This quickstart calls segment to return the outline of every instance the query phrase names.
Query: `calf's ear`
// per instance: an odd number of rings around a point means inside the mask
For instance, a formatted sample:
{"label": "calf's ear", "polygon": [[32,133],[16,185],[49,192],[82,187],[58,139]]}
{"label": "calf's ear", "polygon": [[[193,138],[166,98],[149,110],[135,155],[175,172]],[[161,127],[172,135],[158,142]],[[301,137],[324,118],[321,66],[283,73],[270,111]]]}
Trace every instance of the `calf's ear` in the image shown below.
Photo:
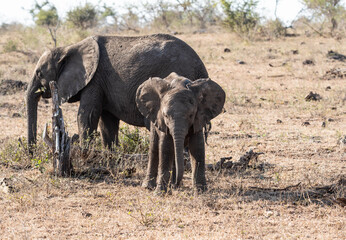
{"label": "calf's ear", "polygon": [[188,84],[188,88],[194,92],[197,99],[198,104],[197,111],[193,125],[194,131],[195,133],[202,130],[205,125],[218,115],[220,114],[223,108],[225,100],[225,93],[223,89],[215,82],[209,79],[199,79]]}
{"label": "calf's ear", "polygon": [[160,130],[167,133],[168,130],[166,125],[165,125],[161,110],[160,111],[161,105],[161,100],[164,95],[170,88],[169,83],[161,78],[155,77],[156,78],[151,78],[141,84],[137,90],[136,95],[136,103],[138,108],[142,115],[151,121]]}

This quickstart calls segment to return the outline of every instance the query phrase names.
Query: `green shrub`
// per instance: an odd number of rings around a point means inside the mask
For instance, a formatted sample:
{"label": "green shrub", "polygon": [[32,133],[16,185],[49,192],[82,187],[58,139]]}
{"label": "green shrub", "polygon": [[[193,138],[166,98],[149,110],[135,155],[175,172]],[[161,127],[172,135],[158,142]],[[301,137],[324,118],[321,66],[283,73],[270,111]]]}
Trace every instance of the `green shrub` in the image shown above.
{"label": "green shrub", "polygon": [[7,53],[17,51],[18,49],[18,43],[16,41],[9,39],[11,40],[9,40],[5,43],[3,48],[3,52]]}
{"label": "green shrub", "polygon": [[39,169],[42,173],[45,169],[46,165],[52,157],[50,149],[42,142],[37,143],[34,151],[32,156],[29,154],[27,142],[23,137],[19,139],[10,141],[2,146],[0,149],[0,163],[9,166],[15,166],[23,168],[31,167]]}
{"label": "green shrub", "polygon": [[134,153],[147,153],[149,148],[149,138],[146,136],[140,136],[142,135],[137,127],[133,130],[129,130],[131,129],[126,125],[124,127],[120,128],[119,141],[119,146],[118,150],[119,150],[123,153],[131,154]]}
{"label": "green shrub", "polygon": [[270,37],[274,37],[276,38],[278,37],[285,36],[287,31],[282,22],[278,19],[274,20],[268,20],[265,24],[262,30],[263,31],[266,33],[264,34]]}
{"label": "green shrub", "polygon": [[93,27],[97,24],[98,21],[97,17],[98,13],[96,9],[92,4],[88,3],[87,3],[83,6],[79,6],[74,9],[69,11],[67,14],[67,22],[71,23],[72,25],[73,26],[78,28],[85,29]]}
{"label": "green shrub", "polygon": [[246,0],[241,2],[233,0],[221,0],[221,4],[223,11],[226,16],[224,20],[225,25],[242,37],[250,37],[252,32],[258,26],[259,18],[260,20],[259,14],[255,12],[256,6],[257,8],[258,1],[252,0]]}

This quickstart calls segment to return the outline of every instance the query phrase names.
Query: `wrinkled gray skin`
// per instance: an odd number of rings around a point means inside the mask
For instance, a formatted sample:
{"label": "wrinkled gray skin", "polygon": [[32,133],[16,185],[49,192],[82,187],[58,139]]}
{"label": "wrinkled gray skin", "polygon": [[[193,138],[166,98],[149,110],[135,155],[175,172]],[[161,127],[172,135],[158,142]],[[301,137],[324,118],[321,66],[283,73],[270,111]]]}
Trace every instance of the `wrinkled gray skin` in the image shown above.
{"label": "wrinkled gray skin", "polygon": [[[205,170],[205,157],[204,138],[202,130],[206,123],[221,113],[225,100],[225,93],[219,85],[210,79],[200,79],[193,82],[186,78],[173,73],[164,79],[158,78],[152,78],[145,82],[137,89],[136,100],[138,108],[143,115],[151,121],[151,130],[149,160],[146,178],[143,183],[143,187],[152,189],[156,187],[156,192],[166,191],[168,183],[171,182],[178,187],[183,177],[184,167],[184,160],[183,153],[184,147],[188,146],[192,162],[192,174],[193,184],[198,190],[202,190],[206,188]],[[171,170],[175,162],[175,169]]]}
{"label": "wrinkled gray skin", "polygon": [[78,113],[78,125],[80,137],[86,141],[99,125],[104,146],[111,147],[118,137],[119,120],[137,126],[144,126],[149,127],[150,124],[137,109],[135,101],[135,96],[138,86],[150,77],[166,77],[172,72],[176,72],[193,80],[209,77],[203,63],[193,49],[184,42],[172,36],[163,34],[138,37],[101,36],[89,37],[73,45],[57,48],[51,51],[47,51],[43,54],[38,62],[31,81],[28,87],[27,92],[28,140],[30,146],[36,142],[37,126],[37,108],[40,97],[50,98],[49,81],[57,82],[61,102],[73,102],[80,101]]}

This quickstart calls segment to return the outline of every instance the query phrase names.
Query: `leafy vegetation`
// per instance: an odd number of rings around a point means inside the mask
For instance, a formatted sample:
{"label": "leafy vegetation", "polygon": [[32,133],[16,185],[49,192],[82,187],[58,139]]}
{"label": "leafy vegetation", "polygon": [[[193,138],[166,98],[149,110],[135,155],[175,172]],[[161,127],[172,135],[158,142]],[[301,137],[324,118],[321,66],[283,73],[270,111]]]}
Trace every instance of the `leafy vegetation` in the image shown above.
{"label": "leafy vegetation", "polygon": [[97,17],[97,11],[93,5],[89,3],[87,3],[83,6],[79,6],[74,9],[70,10],[67,14],[67,22],[71,23],[73,26],[78,28],[85,29],[90,28],[96,26],[98,20]]}
{"label": "leafy vegetation", "polygon": [[57,31],[59,24],[59,18],[56,7],[51,3],[47,0],[41,4],[39,4],[36,0],[34,7],[29,11],[33,18],[36,24],[36,25],[45,27],[49,30],[51,37],[54,42],[54,47],[58,46],[57,45]]}
{"label": "leafy vegetation", "polygon": [[250,36],[258,25],[260,19],[259,14],[255,11],[258,4],[258,1],[251,0],[241,1],[225,0],[221,0],[222,8],[226,17],[224,22],[231,30],[235,32],[241,36],[250,37]]}
{"label": "leafy vegetation", "polygon": [[133,130],[131,130],[128,125],[124,125],[126,126],[120,128],[119,144],[119,148],[117,150],[124,153],[147,153],[149,148],[149,140],[147,136],[143,136],[140,132],[138,127]]}
{"label": "leafy vegetation", "polygon": [[12,52],[18,50],[18,43],[15,41],[11,39],[10,39],[4,44],[3,48],[3,52],[5,53]]}
{"label": "leafy vegetation", "polygon": [[321,17],[323,23],[326,19],[326,21],[329,22],[330,28],[330,34],[333,35],[338,26],[338,22],[343,18],[345,17],[346,9],[340,4],[342,4],[342,0],[302,0],[303,4],[311,11],[312,11],[314,17],[317,18]]}

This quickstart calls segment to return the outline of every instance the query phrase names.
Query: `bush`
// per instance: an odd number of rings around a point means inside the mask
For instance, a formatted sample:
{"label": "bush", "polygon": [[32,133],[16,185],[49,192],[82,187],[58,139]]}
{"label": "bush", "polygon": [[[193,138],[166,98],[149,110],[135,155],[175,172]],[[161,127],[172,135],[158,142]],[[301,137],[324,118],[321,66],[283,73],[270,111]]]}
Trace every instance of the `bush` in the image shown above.
{"label": "bush", "polygon": [[10,39],[11,40],[9,40],[4,44],[3,51],[5,53],[13,52],[18,50],[18,44],[17,42]]}
{"label": "bush", "polygon": [[221,5],[226,17],[224,21],[225,25],[242,37],[249,37],[253,31],[257,27],[259,20],[259,15],[255,12],[256,6],[257,8],[258,1],[250,0],[241,1],[241,4],[237,1],[233,1],[221,0]]}
{"label": "bush", "polygon": [[271,37],[275,37],[275,38],[283,36],[285,36],[287,31],[282,22],[278,19],[274,20],[270,20],[266,22],[262,30],[266,36]]}
{"label": "bush", "polygon": [[30,157],[29,153],[26,139],[19,138],[21,139],[9,141],[8,143],[3,145],[0,149],[0,163],[9,166],[13,166],[21,168],[26,168],[30,167],[39,169],[41,172],[45,171],[46,165],[52,157],[51,152],[47,145],[42,142],[37,142],[33,155]]}
{"label": "bush", "polygon": [[87,3],[83,6],[79,6],[74,9],[69,11],[67,14],[67,22],[70,22],[73,26],[78,28],[85,29],[90,28],[96,26],[96,25],[98,21],[97,17],[98,13],[96,9],[92,4],[88,3]]}
{"label": "bush", "polygon": [[120,128],[119,141],[119,148],[120,152],[127,153],[127,154],[138,153],[147,153],[149,148],[149,138],[144,136],[141,136],[141,134],[138,128],[133,129],[135,130],[130,130],[130,129],[126,124],[124,127]]}
{"label": "bush", "polygon": [[302,3],[313,13],[313,17],[321,17],[324,21],[324,19],[328,21],[330,25],[330,34],[333,35],[338,26],[338,22],[342,20],[342,18],[345,14],[345,9],[342,5],[342,1],[340,0],[302,0]]}

